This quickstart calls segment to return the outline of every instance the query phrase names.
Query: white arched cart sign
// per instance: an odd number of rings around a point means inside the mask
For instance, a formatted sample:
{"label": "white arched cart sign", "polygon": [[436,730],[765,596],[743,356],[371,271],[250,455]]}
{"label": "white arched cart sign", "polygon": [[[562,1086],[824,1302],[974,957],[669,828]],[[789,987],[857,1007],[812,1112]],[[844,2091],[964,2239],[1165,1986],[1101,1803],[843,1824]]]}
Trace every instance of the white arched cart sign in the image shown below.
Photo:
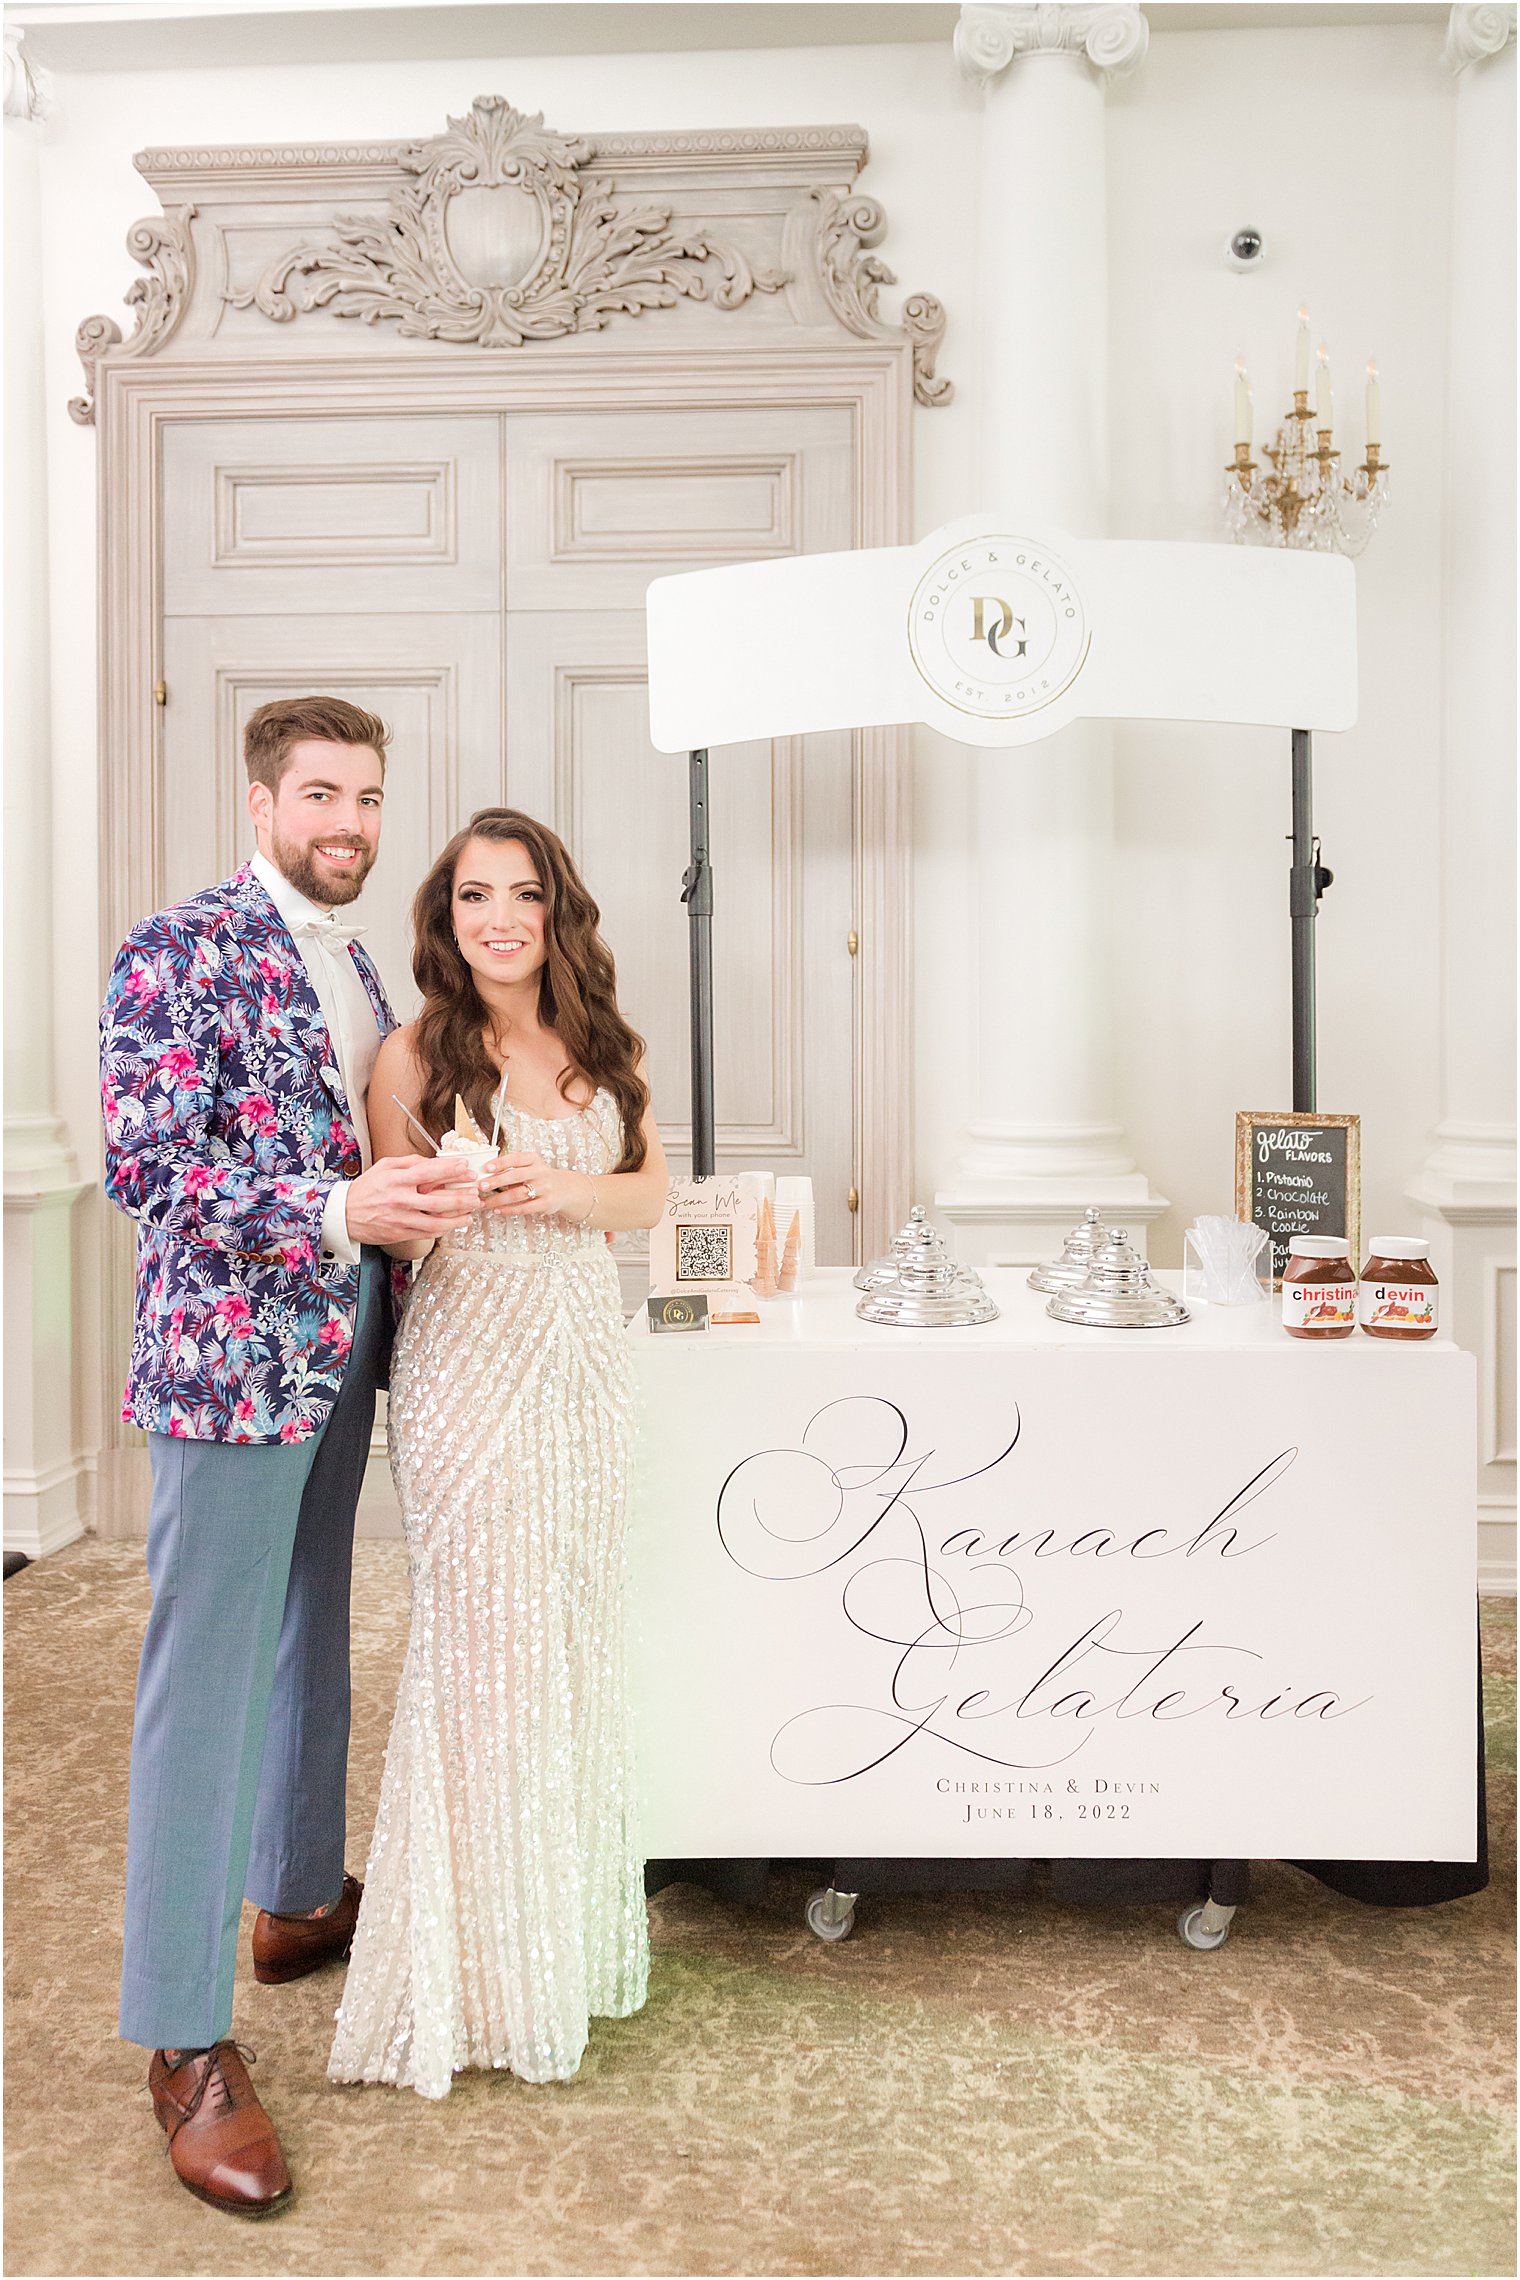
{"label": "white arched cart sign", "polygon": [[986,514],[946,526],[912,547],[793,557],[656,579],[647,591],[650,726],[656,750],[691,754],[692,860],[683,889],[692,921],[693,1059],[693,1171],[713,1171],[708,750],[714,746],[838,729],[920,722],[962,743],[1000,749],[1036,742],[1079,719],[1162,719],[1279,726],[1293,731],[1293,855],[1289,894],[1293,934],[1294,1108],[1314,1108],[1313,914],[1328,875],[1314,858],[1310,792],[1311,731],[1351,728],[1357,705],[1355,585],[1351,564],[1338,556],[1196,544],[1083,540]]}
{"label": "white arched cart sign", "polygon": [[[1199,1945],[1224,1936],[1249,1855],[1296,1859],[1350,1891],[1357,1862],[1474,1862],[1471,1359],[1444,1342],[1418,1357],[1362,1339],[1333,1358],[1278,1337],[1270,1309],[1210,1309],[1168,1350],[1051,1322],[1016,1274],[1003,1274],[1004,1326],[860,1336],[849,1274],[820,1278],[798,1315],[725,1339],[640,1347],[648,1425],[631,1633],[644,1760],[646,1841],[668,1867],[700,1858],[833,1860],[815,1929],[837,1934],[863,1874],[918,1860],[1095,1857],[1202,1864],[1209,1877]],[[1295,1090],[1312,1083],[1311,935],[1317,884],[1308,802],[1311,731],[1349,729],[1356,711],[1355,580],[1344,559],[1209,546],[1088,542],[983,516],[900,550],[808,557],[661,579],[648,592],[651,726],[657,748],[691,754],[695,1132],[712,1148],[706,984],[708,746],[913,720],[988,751],[987,767],[1060,767],[1061,752],[1017,752],[1078,719],[1169,719],[1285,727],[1293,735]],[[1204,1723],[1196,1677],[1235,1657]],[[1481,1885],[1434,1870],[1421,1898]]]}

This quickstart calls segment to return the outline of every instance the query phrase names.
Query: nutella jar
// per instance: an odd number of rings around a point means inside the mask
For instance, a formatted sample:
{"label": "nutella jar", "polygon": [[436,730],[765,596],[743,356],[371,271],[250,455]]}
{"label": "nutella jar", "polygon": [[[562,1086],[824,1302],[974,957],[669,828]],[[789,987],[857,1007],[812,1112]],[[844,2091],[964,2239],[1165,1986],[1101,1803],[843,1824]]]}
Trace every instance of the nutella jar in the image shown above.
{"label": "nutella jar", "polygon": [[1281,1279],[1283,1327],[1291,1336],[1310,1339],[1341,1338],[1351,1335],[1357,1323],[1358,1284],[1344,1237],[1296,1236]]}
{"label": "nutella jar", "polygon": [[1438,1326],[1438,1279],[1428,1263],[1429,1243],[1418,1238],[1384,1236],[1371,1239],[1371,1254],[1360,1278],[1359,1317],[1361,1328],[1373,1336],[1413,1341],[1435,1336]]}

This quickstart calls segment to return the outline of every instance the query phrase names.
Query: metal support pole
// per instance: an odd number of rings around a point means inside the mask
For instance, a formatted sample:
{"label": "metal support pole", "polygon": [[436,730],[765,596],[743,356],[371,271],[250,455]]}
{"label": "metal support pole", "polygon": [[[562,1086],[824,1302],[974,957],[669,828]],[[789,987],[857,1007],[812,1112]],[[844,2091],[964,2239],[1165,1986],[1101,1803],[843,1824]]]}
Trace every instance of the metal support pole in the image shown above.
{"label": "metal support pole", "polygon": [[1333,874],[1319,863],[1319,848],[1312,829],[1312,736],[1309,730],[1292,730],[1292,864],[1290,872],[1290,903],[1292,998],[1293,1111],[1311,1114],[1317,1107],[1315,939],[1315,922],[1320,896],[1333,880]]}
{"label": "metal support pole", "polygon": [[690,961],[692,1174],[699,1178],[712,1177],[715,1167],[711,921],[713,905],[713,885],[709,841],[708,752],[700,748],[689,754],[690,828],[691,862],[683,878],[681,898],[688,908]]}

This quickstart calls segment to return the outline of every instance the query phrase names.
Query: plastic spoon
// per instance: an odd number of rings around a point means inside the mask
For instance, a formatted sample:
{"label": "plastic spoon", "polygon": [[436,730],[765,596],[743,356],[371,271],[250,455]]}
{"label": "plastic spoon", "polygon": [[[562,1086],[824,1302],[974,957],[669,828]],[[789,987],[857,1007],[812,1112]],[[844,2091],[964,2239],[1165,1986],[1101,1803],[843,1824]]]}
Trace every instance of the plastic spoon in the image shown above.
{"label": "plastic spoon", "polygon": [[394,1094],[390,1096],[435,1154],[442,1152],[438,1144],[421,1124],[419,1120],[400,1098]]}
{"label": "plastic spoon", "polygon": [[497,1154],[500,1130],[505,1106],[509,1064],[504,1060],[500,1081],[496,1096],[496,1105],[490,1142],[493,1160]]}

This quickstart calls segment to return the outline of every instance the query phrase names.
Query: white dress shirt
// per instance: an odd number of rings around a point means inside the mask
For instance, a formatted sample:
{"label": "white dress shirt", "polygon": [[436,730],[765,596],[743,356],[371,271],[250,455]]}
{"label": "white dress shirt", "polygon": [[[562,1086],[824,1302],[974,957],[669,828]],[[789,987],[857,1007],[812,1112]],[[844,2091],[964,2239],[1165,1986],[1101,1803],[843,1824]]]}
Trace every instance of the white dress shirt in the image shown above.
{"label": "white dress shirt", "polygon": [[[332,1041],[364,1169],[374,1160],[364,1101],[381,1042],[375,1010],[349,952],[347,936],[329,940],[340,911],[312,903],[261,853],[256,853],[250,867],[293,935]],[[321,1225],[321,1248],[326,1255],[346,1265],[359,1264],[360,1250],[348,1234],[346,1208],[347,1180],[339,1178],[329,1193]]]}

